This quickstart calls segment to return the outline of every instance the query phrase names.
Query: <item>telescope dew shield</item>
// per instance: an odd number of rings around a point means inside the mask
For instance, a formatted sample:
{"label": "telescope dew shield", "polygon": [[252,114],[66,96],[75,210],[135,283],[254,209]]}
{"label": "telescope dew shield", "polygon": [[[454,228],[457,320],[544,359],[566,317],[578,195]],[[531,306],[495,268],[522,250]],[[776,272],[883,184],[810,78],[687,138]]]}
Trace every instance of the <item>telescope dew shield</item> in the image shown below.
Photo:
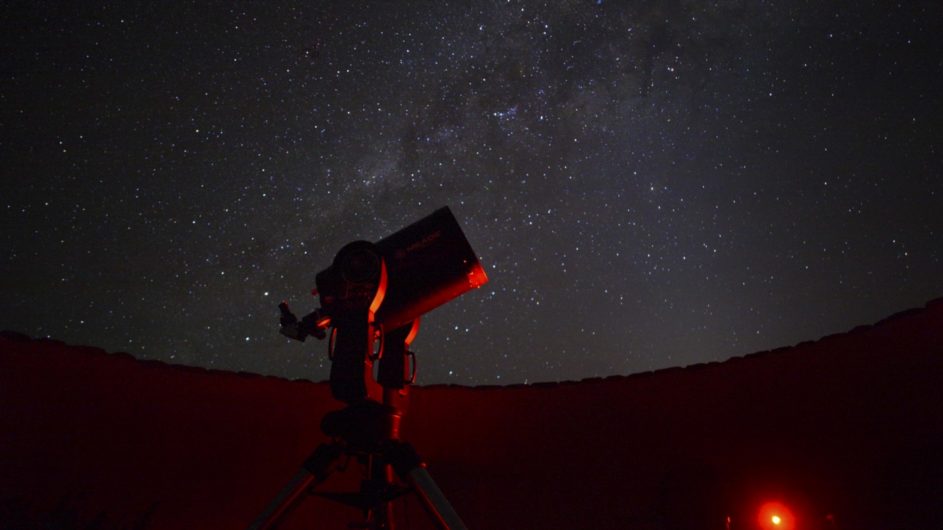
{"label": "telescope dew shield", "polygon": [[454,216],[447,206],[375,243],[383,258],[387,268],[388,286],[383,301],[375,315],[375,321],[383,324],[386,329],[394,329],[407,324],[429,311],[453,299],[470,290],[484,285],[489,279]]}

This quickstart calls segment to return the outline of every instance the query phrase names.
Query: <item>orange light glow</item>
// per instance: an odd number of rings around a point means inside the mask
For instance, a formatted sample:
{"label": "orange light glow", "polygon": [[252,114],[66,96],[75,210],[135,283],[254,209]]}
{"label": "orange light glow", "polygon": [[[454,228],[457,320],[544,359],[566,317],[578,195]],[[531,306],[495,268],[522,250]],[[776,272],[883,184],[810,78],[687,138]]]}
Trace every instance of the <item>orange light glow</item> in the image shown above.
{"label": "orange light glow", "polygon": [[386,295],[388,287],[388,279],[387,270],[385,262],[381,258],[380,263],[380,276],[377,289],[374,297],[369,307],[370,320],[372,321],[374,315],[379,309]]}
{"label": "orange light glow", "polygon": [[488,279],[487,275],[483,267],[480,263],[476,262],[467,273],[469,287],[474,288],[478,288],[487,283]]}
{"label": "orange light glow", "polygon": [[782,502],[765,502],[759,509],[758,518],[759,527],[764,530],[795,530],[795,518],[790,509]]}
{"label": "orange light glow", "polygon": [[418,333],[420,321],[419,317],[411,323],[411,328],[409,333],[404,341],[405,345],[408,347],[416,337]]}

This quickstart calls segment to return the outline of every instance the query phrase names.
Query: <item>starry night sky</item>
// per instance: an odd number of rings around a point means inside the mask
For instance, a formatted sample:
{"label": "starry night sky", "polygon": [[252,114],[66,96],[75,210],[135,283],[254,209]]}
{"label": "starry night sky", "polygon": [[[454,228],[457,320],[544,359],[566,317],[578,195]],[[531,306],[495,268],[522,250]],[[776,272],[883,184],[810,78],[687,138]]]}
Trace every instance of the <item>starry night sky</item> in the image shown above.
{"label": "starry night sky", "polygon": [[940,139],[943,126],[943,10],[938,2],[674,2],[476,2],[475,9],[436,2],[231,2],[5,3],[0,20],[3,83],[0,89],[2,258],[0,328],[177,363],[317,380],[327,378],[326,343],[289,341],[277,333],[277,303],[286,298],[299,314],[315,309],[314,277],[348,240],[381,238],[447,204],[451,207],[490,275],[491,283],[426,315],[416,343],[421,383],[498,384],[560,380],[628,373],[723,359],[848,330],[943,295],[943,184]]}

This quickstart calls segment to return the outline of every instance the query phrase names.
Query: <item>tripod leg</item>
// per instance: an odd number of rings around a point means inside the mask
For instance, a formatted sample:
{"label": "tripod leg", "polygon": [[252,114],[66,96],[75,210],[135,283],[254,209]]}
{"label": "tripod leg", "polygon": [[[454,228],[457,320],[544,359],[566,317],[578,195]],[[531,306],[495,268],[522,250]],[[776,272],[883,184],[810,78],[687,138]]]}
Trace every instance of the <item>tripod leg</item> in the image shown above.
{"label": "tripod leg", "polygon": [[273,527],[285,514],[299,502],[301,498],[312,486],[324,481],[330,475],[330,467],[334,460],[340,457],[343,451],[339,444],[323,444],[318,447],[289,481],[248,528],[252,530],[266,530]]}
{"label": "tripod leg", "polygon": [[[386,502],[383,507],[387,530],[395,530],[396,526],[394,504],[392,500]],[[384,478],[387,484],[393,484],[395,479],[395,473],[392,465],[386,463],[383,467]]]}
{"label": "tripod leg", "polygon": [[383,488],[380,493],[388,499],[379,503],[371,509],[370,516],[377,524],[377,529],[390,530],[395,530],[395,514],[393,497],[389,494],[395,481],[395,474],[392,466],[376,457],[372,457],[370,470],[371,478],[374,484],[382,484]]}
{"label": "tripod leg", "polygon": [[418,496],[423,506],[441,530],[467,530],[465,525],[426,469],[421,459],[412,446],[404,442],[397,442],[392,451],[393,466],[400,477],[411,486]]}
{"label": "tripod leg", "polygon": [[396,477],[392,467],[377,455],[370,455],[368,462],[368,468],[359,493],[360,504],[353,504],[363,509],[365,514],[365,524],[361,527],[379,530],[395,530],[396,525],[395,520],[394,500],[407,491],[405,488],[396,486]]}
{"label": "tripod leg", "polygon": [[408,473],[408,481],[417,493],[423,505],[442,530],[467,530],[462,520],[424,467],[419,466]]}

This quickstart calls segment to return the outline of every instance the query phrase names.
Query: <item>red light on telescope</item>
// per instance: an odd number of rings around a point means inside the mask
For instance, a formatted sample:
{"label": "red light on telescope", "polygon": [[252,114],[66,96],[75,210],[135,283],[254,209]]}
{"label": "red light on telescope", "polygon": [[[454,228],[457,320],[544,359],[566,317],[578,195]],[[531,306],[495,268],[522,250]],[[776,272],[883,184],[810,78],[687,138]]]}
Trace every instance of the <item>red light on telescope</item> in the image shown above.
{"label": "red light on telescope", "polygon": [[474,288],[478,288],[488,282],[488,278],[484,269],[480,263],[474,263],[474,264],[467,274],[470,287]]}
{"label": "red light on telescope", "polygon": [[759,528],[763,530],[795,530],[795,518],[791,511],[787,506],[780,502],[766,502],[761,506],[757,516],[758,520]]}

